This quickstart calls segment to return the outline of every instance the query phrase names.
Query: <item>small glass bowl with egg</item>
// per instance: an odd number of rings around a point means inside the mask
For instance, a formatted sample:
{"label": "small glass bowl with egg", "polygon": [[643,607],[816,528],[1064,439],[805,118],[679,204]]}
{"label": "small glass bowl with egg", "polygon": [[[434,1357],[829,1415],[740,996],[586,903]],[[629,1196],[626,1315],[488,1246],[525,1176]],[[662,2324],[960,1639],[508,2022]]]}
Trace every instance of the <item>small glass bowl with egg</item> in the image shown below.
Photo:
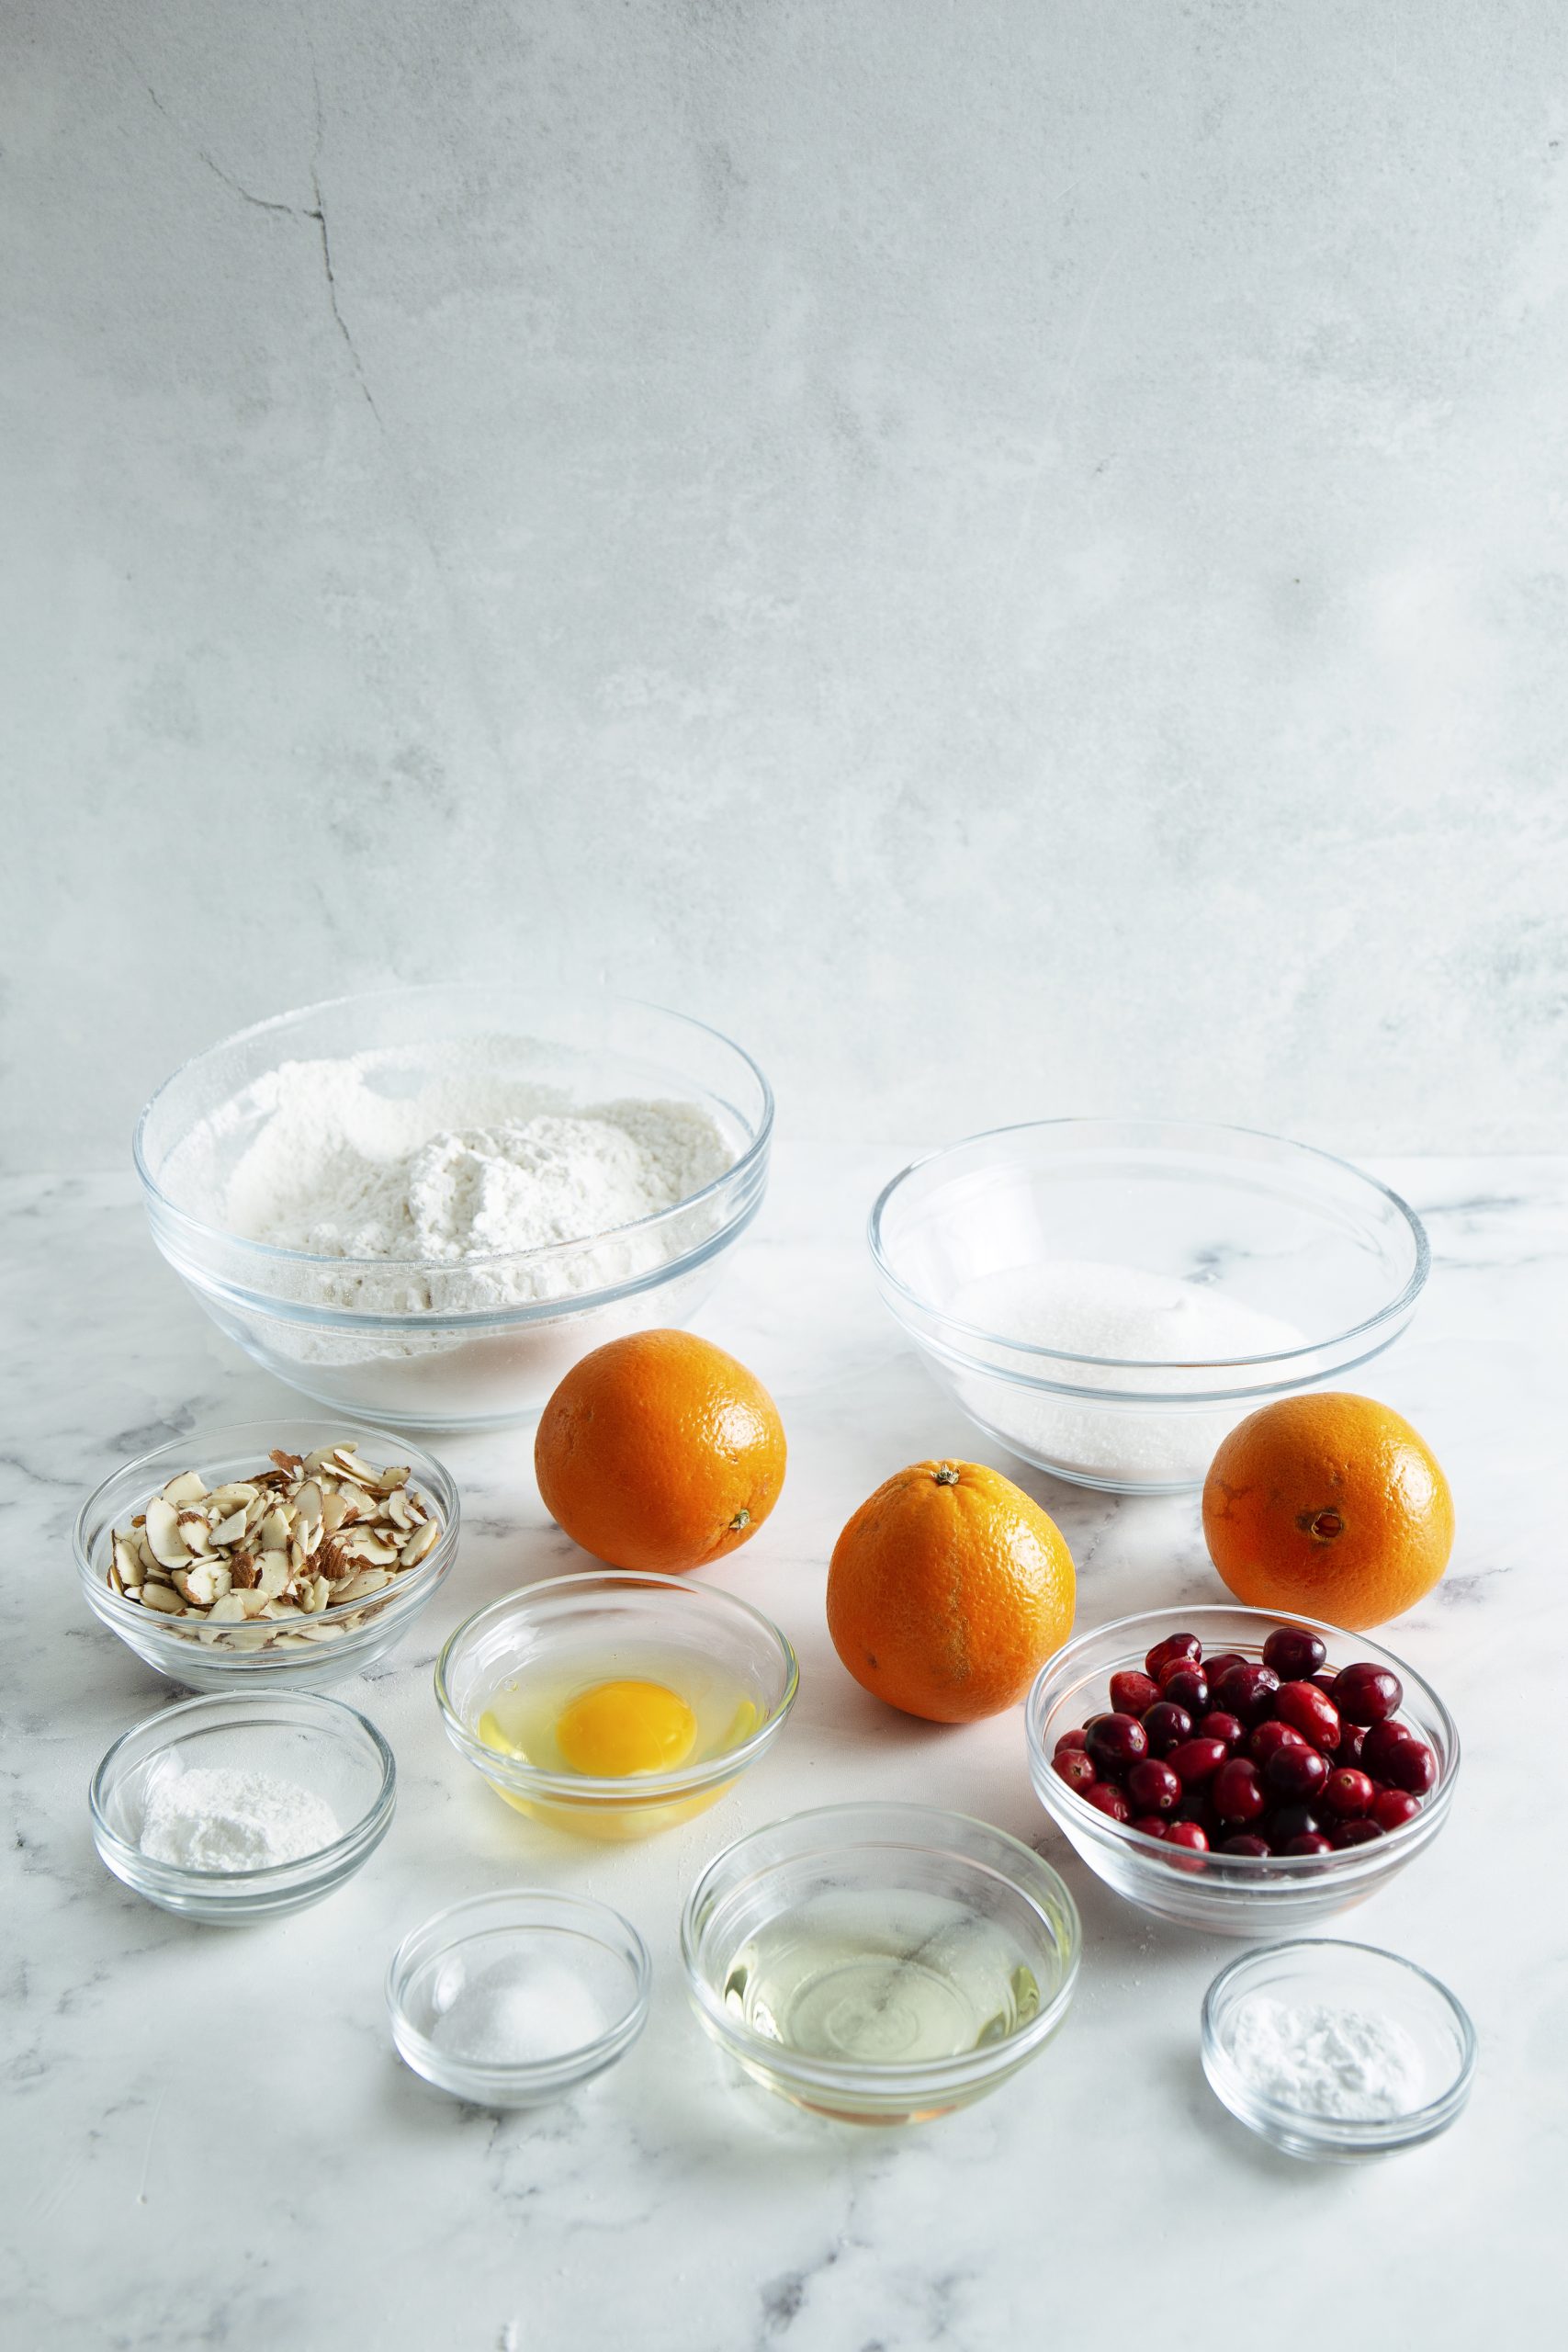
{"label": "small glass bowl with egg", "polygon": [[448,1738],[503,1801],[529,1817],[580,1836],[614,1842],[637,1838],[687,1820],[709,1807],[773,1746],[795,1699],[799,1677],[795,1654],[784,1634],[759,1611],[727,1592],[674,1577],[606,1570],[544,1580],[491,1604],[457,1627],[436,1661],[435,1690]]}

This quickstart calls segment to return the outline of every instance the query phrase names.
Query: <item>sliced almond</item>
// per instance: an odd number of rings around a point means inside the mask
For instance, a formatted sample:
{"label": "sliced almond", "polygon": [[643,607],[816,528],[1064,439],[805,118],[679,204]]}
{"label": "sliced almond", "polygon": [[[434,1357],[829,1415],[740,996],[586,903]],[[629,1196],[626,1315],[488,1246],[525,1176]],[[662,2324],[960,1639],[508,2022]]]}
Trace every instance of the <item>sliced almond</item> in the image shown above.
{"label": "sliced almond", "polygon": [[221,1519],[209,1529],[209,1539],[212,1545],[226,1548],[238,1544],[244,1533],[246,1522],[244,1510],[242,1507]]}
{"label": "sliced almond", "polygon": [[169,1481],[163,1489],[162,1499],[176,1508],[198,1501],[205,1497],[208,1491],[204,1481],[197,1473],[191,1471],[178,1476]]}
{"label": "sliced almond", "polygon": [[259,1564],[260,1575],[257,1589],[262,1602],[269,1602],[281,1596],[288,1580],[287,1558],[283,1552],[270,1551],[262,1555]]}
{"label": "sliced almond", "polygon": [[297,1618],[302,1613],[295,1604],[280,1600],[270,1600],[262,1607],[261,1617],[270,1621],[278,1621]]}
{"label": "sliced almond", "polygon": [[144,1571],[139,1552],[134,1544],[117,1535],[113,1548],[113,1566],[120,1580],[121,1589],[139,1587],[144,1579]]}
{"label": "sliced almond", "polygon": [[159,1564],[171,1569],[188,1563],[190,1555],[180,1535],[175,1510],[164,1497],[157,1497],[149,1503],[147,1514],[147,1539],[153,1556]]}
{"label": "sliced almond", "polygon": [[178,1514],[179,1535],[189,1552],[197,1556],[206,1555],[210,1546],[210,1532],[209,1522],[203,1514],[198,1511],[182,1510]]}
{"label": "sliced almond", "polygon": [[242,1595],[230,1590],[217,1597],[211,1606],[208,1622],[214,1624],[220,1623],[231,1624],[242,1622],[247,1613]]}
{"label": "sliced almond", "polygon": [[288,1519],[280,1509],[273,1508],[261,1522],[260,1536],[263,1551],[286,1551],[289,1539],[289,1528]]}
{"label": "sliced almond", "polygon": [[203,1562],[187,1573],[186,1580],[187,1598],[193,1602],[204,1607],[210,1607],[230,1592],[231,1579],[229,1568],[221,1564]]}
{"label": "sliced almond", "polygon": [[346,1589],[339,1597],[349,1601],[356,1600],[382,1589],[391,1582],[391,1577],[386,1570],[377,1567],[367,1567],[355,1577]]}
{"label": "sliced almond", "polygon": [[397,1547],[371,1533],[357,1536],[341,1547],[348,1557],[374,1566],[392,1566],[400,1557]]}
{"label": "sliced almond", "polygon": [[400,1565],[405,1568],[415,1566],[427,1557],[439,1540],[441,1531],[434,1521],[426,1521],[403,1546],[399,1556]]}
{"label": "sliced almond", "polygon": [[175,1615],[182,1612],[185,1605],[181,1598],[173,1587],[147,1580],[141,1589],[141,1598],[144,1606],[164,1615]]}

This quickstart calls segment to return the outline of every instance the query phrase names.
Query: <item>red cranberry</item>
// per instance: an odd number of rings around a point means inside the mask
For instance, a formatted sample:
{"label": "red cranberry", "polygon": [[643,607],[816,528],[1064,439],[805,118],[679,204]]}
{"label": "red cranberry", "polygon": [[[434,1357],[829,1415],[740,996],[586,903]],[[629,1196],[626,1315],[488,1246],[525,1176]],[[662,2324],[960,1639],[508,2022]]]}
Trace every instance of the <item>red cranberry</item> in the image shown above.
{"label": "red cranberry", "polygon": [[1151,1648],[1145,1660],[1146,1673],[1159,1682],[1165,1669],[1180,1662],[1196,1662],[1201,1657],[1201,1644],[1197,1636],[1190,1633],[1179,1632],[1164,1638]]}
{"label": "red cranberry", "polygon": [[1132,1766],[1127,1777],[1127,1789],[1130,1801],[1141,1814],[1162,1815],[1174,1812],[1183,1794],[1183,1782],[1168,1763],[1146,1758]]}
{"label": "red cranberry", "polygon": [[1087,1802],[1112,1820],[1125,1824],[1131,1819],[1131,1810],[1124,1793],[1111,1782],[1097,1781],[1082,1792]]}
{"label": "red cranberry", "polygon": [[1324,1666],[1327,1650],[1320,1637],[1302,1628],[1283,1625],[1271,1633],[1264,1645],[1263,1658],[1280,1681],[1309,1679]]}
{"label": "red cranberry", "polygon": [[1360,1817],[1370,1814],[1375,1794],[1371,1781],[1365,1773],[1353,1768],[1341,1768],[1330,1772],[1323,1790],[1323,1801],[1333,1813],[1344,1818]]}
{"label": "red cranberry", "polygon": [[1130,1826],[1142,1834],[1162,1839],[1167,1836],[1168,1824],[1166,1819],[1155,1815],[1146,1815],[1134,1817],[1131,1820]]}
{"label": "red cranberry", "polygon": [[1410,1792],[1394,1787],[1377,1791],[1372,1801],[1371,1816],[1376,1825],[1386,1833],[1397,1828],[1416,1815],[1421,1810],[1420,1798]]}
{"label": "red cranberry", "polygon": [[1061,1734],[1055,1741],[1054,1752],[1058,1755],[1067,1750],[1084,1750],[1086,1744],[1086,1733],[1082,1727],[1076,1727]]}
{"label": "red cranberry", "polygon": [[1113,1711],[1140,1717],[1160,1698],[1158,1684],[1146,1674],[1125,1669],[1112,1675],[1110,1680],[1110,1697]]}
{"label": "red cranberry", "polygon": [[1267,1665],[1244,1661],[1229,1668],[1217,1679],[1211,1678],[1211,1689],[1220,1706],[1250,1726],[1259,1724],[1271,1713],[1280,1679]]}
{"label": "red cranberry", "polygon": [[1052,1769],[1066,1785],[1083,1793],[1095,1784],[1097,1776],[1092,1760],[1080,1749],[1061,1749],[1052,1759]]}
{"label": "red cranberry", "polygon": [[1225,1761],[1215,1775],[1210,1793],[1216,1814],[1224,1821],[1246,1824],[1256,1820],[1266,1811],[1267,1800],[1257,1768],[1247,1759],[1232,1757]]}
{"label": "red cranberry", "polygon": [[1262,1766],[1265,1781],[1272,1796],[1286,1803],[1298,1803],[1316,1798],[1331,1776],[1327,1759],[1316,1749],[1302,1743],[1278,1747]]}
{"label": "red cranberry", "polygon": [[1339,1743],[1341,1725],[1337,1712],[1326,1695],[1311,1681],[1296,1680],[1280,1685],[1274,1701],[1277,1717],[1300,1732],[1310,1744],[1326,1753],[1334,1753]]}
{"label": "red cranberry", "polygon": [[1195,1718],[1208,1709],[1211,1685],[1201,1668],[1190,1663],[1182,1662],[1167,1668],[1161,1678],[1161,1696],[1168,1702],[1181,1707]]}
{"label": "red cranberry", "polygon": [[1206,1834],[1198,1824],[1189,1821],[1177,1821],[1167,1830],[1167,1843],[1198,1853],[1208,1851],[1209,1843]]}
{"label": "red cranberry", "polygon": [[1204,1670],[1212,1686],[1226,1672],[1233,1668],[1249,1662],[1238,1652],[1222,1652],[1204,1659]]}
{"label": "red cranberry", "polygon": [[1328,1837],[1315,1832],[1302,1832],[1287,1839],[1278,1850],[1288,1856],[1325,1853],[1332,1850],[1331,1842]]}
{"label": "red cranberry", "polygon": [[1253,1833],[1238,1833],[1223,1839],[1218,1850],[1228,1855],[1269,1856],[1274,1850],[1266,1839]]}
{"label": "red cranberry", "polygon": [[1384,1834],[1374,1821],[1364,1816],[1339,1821],[1329,1833],[1329,1841],[1332,1848],[1339,1849],[1360,1845],[1380,1838]]}
{"label": "red cranberry", "polygon": [[1340,1742],[1336,1753],[1337,1762],[1346,1765],[1359,1765],[1368,1728],[1359,1724],[1342,1724]]}
{"label": "red cranberry", "polygon": [[1247,1738],[1246,1751],[1249,1758],[1261,1766],[1266,1765],[1270,1756],[1280,1748],[1286,1747],[1306,1747],[1307,1744],[1297,1730],[1275,1718],[1270,1718],[1256,1725]]}
{"label": "red cranberry", "polygon": [[1220,1741],[1195,1737],[1181,1744],[1164,1759],[1178,1776],[1185,1789],[1191,1790],[1209,1781],[1226,1761],[1226,1751]]}
{"label": "red cranberry", "polygon": [[1147,1736],[1141,1723],[1132,1715],[1116,1712],[1095,1718],[1087,1730],[1086,1748],[1098,1771],[1112,1778],[1122,1776],[1129,1767],[1147,1755]]}
{"label": "red cranberry", "polygon": [[1148,1709],[1143,1719],[1150,1754],[1157,1758],[1164,1758],[1176,1747],[1190,1737],[1192,1733],[1192,1719],[1185,1709],[1161,1699]]}
{"label": "red cranberry", "polygon": [[1337,1679],[1337,1670],[1322,1669],[1304,1679],[1322,1690],[1332,1699]]}
{"label": "red cranberry", "polygon": [[1368,1662],[1355,1662],[1341,1669],[1334,1680],[1333,1697],[1339,1713],[1346,1721],[1364,1727],[1395,1715],[1403,1701],[1403,1687],[1396,1674]]}
{"label": "red cranberry", "polygon": [[1361,1768],[1376,1781],[1385,1782],[1416,1795],[1428,1793],[1437,1780],[1437,1764],[1432,1750],[1404,1725],[1386,1720],[1369,1728],[1361,1754]]}
{"label": "red cranberry", "polygon": [[1204,1737],[1220,1740],[1229,1751],[1239,1747],[1247,1736],[1247,1728],[1237,1716],[1217,1709],[1205,1714],[1198,1724],[1199,1735]]}
{"label": "red cranberry", "polygon": [[1287,1847],[1291,1839],[1305,1836],[1323,1835],[1325,1819],[1316,1809],[1303,1802],[1277,1807],[1268,1820],[1268,1833],[1277,1847]]}

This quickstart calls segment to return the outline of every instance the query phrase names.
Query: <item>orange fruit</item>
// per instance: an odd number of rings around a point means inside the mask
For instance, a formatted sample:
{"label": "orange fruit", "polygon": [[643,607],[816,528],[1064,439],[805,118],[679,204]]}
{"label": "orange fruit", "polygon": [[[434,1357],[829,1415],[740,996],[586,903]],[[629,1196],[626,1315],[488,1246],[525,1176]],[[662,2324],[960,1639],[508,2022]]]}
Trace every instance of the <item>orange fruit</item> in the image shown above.
{"label": "orange fruit", "polygon": [[828,1628],[840,1660],[862,1686],[902,1712],[937,1722],[966,1722],[999,1713],[1021,1700],[1043,1662],[1069,1636],[1074,1614],[1075,1570],[1068,1546],[1053,1520],[1023,1492],[988,1466],[927,1460],[888,1478],[852,1515],[833,1549],[827,1590]]}
{"label": "orange fruit", "polygon": [[1407,1611],[1438,1582],[1448,1564],[1453,1542],[1453,1506],[1446,1476],[1420,1434],[1394,1410],[1371,1399],[1349,1393],[1315,1392],[1271,1403],[1243,1420],[1223,1442],[1209,1470],[1202,1495],[1203,1530],[1213,1562],[1228,1589],[1246,1604],[1281,1614],[1306,1613],[1353,1631],[1375,1626]]}
{"label": "orange fruit", "polygon": [[541,1415],[534,1448],[537,1483],[547,1508],[572,1539],[610,1566],[674,1574],[720,1557],[750,1539],[771,1512],[781,1488],[785,1466],[785,1435],[773,1400],[750,1371],[713,1343],[680,1329],[654,1329],[615,1340],[582,1358],[558,1385]]}

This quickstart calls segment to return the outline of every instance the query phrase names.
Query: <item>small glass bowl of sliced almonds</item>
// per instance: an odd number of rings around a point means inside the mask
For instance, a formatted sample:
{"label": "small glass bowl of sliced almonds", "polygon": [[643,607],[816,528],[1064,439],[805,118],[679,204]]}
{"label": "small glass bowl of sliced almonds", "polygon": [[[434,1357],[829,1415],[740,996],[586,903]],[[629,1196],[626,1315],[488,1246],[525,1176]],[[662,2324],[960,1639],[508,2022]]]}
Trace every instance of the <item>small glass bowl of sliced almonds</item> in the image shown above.
{"label": "small glass bowl of sliced almonds", "polygon": [[185,1436],[118,1469],[87,1500],[75,1522],[74,1549],[85,1592],[93,1612],[146,1662],[175,1683],[207,1691],[258,1683],[310,1689],[342,1680],[391,1648],[447,1576],[457,1555],[459,1518],[458,1489],[443,1464],[401,1437],[315,1421],[235,1425]]}

